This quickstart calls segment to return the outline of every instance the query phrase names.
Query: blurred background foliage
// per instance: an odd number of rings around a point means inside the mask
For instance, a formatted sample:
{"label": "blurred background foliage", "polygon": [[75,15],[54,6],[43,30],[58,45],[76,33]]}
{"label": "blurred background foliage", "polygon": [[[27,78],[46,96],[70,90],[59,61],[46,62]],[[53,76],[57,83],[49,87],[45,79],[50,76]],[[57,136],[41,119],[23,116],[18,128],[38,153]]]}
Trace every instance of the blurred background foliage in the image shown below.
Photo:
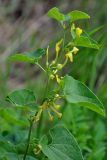
{"label": "blurred background foliage", "polygon": [[[52,7],[56,6],[65,13],[75,9],[83,11],[87,13],[91,16],[91,19],[87,21],[80,21],[75,24],[80,26],[90,33],[93,38],[98,41],[101,46],[99,52],[92,49],[80,48],[80,53],[76,56],[72,65],[68,65],[66,69],[63,71],[68,73],[77,79],[81,80],[83,82],[93,90],[102,101],[107,111],[107,42],[107,0],[38,0],[0,0],[0,158],[2,159],[8,157],[7,159],[12,160],[13,155],[17,159],[16,153],[23,154],[24,147],[23,147],[27,137],[28,124],[28,118],[32,113],[29,108],[15,108],[4,101],[7,94],[14,89],[27,87],[33,89],[37,95],[40,95],[39,99],[41,99],[45,89],[44,85],[46,82],[45,75],[41,72],[39,68],[32,65],[19,63],[10,63],[8,60],[9,55],[13,54],[17,52],[21,52],[28,51],[36,49],[40,47],[46,47],[49,43],[51,47],[50,52],[50,60],[53,56],[55,43],[59,38],[62,32],[60,26],[53,20],[49,19],[46,15],[47,11]],[[69,106],[66,104],[65,108],[62,108],[63,114],[63,120],[66,125],[69,129],[75,136],[82,150],[85,160],[107,160],[107,118],[103,118],[95,113],[86,109],[78,107],[73,106]],[[36,136],[36,130],[35,128],[32,135]],[[48,122],[45,120],[44,126],[42,128],[47,125]],[[69,35],[66,35],[66,39],[69,39]],[[32,150],[29,154],[33,156]],[[44,64],[45,60],[43,58],[42,63]]]}

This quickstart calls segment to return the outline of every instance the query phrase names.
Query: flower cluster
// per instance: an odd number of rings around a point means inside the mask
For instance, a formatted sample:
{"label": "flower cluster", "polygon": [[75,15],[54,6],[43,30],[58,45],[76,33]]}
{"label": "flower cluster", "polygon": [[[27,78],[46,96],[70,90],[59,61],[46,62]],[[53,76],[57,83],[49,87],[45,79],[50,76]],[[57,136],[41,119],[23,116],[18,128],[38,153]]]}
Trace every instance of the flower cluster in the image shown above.
{"label": "flower cluster", "polygon": [[[72,63],[73,61],[73,57],[78,53],[79,49],[75,46],[74,46],[66,52],[64,54],[64,61],[63,63],[59,63],[60,56],[59,54],[61,51],[61,46],[63,42],[63,38],[56,43],[55,50],[55,56],[56,54],[54,61],[53,59],[51,63],[49,63],[49,46],[47,47],[46,52],[46,67],[48,75],[49,80],[55,80],[60,87],[61,81],[63,77],[59,76],[58,72],[64,68],[69,61]],[[60,120],[62,116],[62,113],[59,112],[61,105],[57,104],[56,105],[56,101],[62,98],[59,94],[58,92],[59,91],[55,92],[52,98],[49,98],[49,97],[45,100],[41,106],[39,106],[39,109],[37,113],[32,119],[34,122],[38,122],[40,120],[42,113],[46,110],[47,112],[49,121],[53,121],[54,117],[54,115],[55,113]],[[82,33],[82,28],[81,30],[78,26],[77,29],[73,23],[72,28],[72,32],[74,32],[76,37],[79,39]],[[34,154],[39,154],[41,151],[41,145],[37,145],[34,149]]]}
{"label": "flower cluster", "polygon": [[53,113],[54,113],[58,116],[59,120],[62,116],[62,113],[59,112],[60,106],[59,104],[55,104],[55,101],[61,98],[59,95],[60,94],[55,94],[54,98],[51,100],[47,100],[44,102],[43,103],[40,107],[39,105],[39,110],[36,115],[32,117],[32,120],[35,122],[39,121],[43,112],[44,112],[46,109],[49,117],[49,120],[52,121],[53,119]]}
{"label": "flower cluster", "polygon": [[[61,50],[61,46],[63,42],[63,39],[59,40],[56,44],[55,49],[55,56],[56,54],[54,61],[53,59],[51,63],[49,63],[49,46],[47,47],[46,54],[46,65],[48,76],[50,80],[55,80],[59,86],[61,82],[61,79],[64,77],[59,76],[58,72],[64,68],[66,64],[70,61],[71,62],[73,62],[73,58],[75,54],[76,55],[79,50],[76,46],[73,46],[71,50],[69,49],[66,53],[65,51],[64,57],[64,61],[63,63],[59,63],[59,56],[60,56],[59,54]],[[59,120],[62,116],[62,113],[59,112],[60,106],[59,104],[56,104],[56,100],[60,99],[62,97],[57,93],[56,92],[52,99],[45,100],[41,106],[39,106],[39,110],[35,116],[33,118],[34,121],[36,122],[40,120],[41,116],[45,109],[46,111],[47,109],[48,116],[50,121],[54,120],[53,119],[53,113],[54,113],[58,116]],[[80,37],[82,33],[82,29],[78,28],[77,29],[73,23],[72,28],[72,30],[76,32],[75,33],[78,38]]]}

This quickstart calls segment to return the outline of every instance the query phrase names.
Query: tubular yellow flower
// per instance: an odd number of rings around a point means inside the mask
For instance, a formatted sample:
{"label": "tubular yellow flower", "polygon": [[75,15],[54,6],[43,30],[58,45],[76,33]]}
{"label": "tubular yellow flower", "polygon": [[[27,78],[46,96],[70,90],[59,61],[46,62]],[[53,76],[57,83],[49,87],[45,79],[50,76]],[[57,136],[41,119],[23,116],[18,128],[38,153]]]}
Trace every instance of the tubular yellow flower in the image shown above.
{"label": "tubular yellow flower", "polygon": [[57,61],[59,52],[60,50],[60,46],[63,40],[62,38],[61,40],[57,42],[55,47],[56,51],[56,55],[55,62]]}
{"label": "tubular yellow flower", "polygon": [[58,112],[54,107],[51,107],[52,111],[57,114],[58,118],[61,119],[62,117],[62,113]]}
{"label": "tubular yellow flower", "polygon": [[53,119],[53,115],[49,112],[51,111],[48,111],[49,119],[51,122]]}
{"label": "tubular yellow flower", "polygon": [[61,40],[56,43],[56,53],[58,54],[60,50],[60,46],[63,40],[62,38]]}
{"label": "tubular yellow flower", "polygon": [[79,28],[76,28],[76,34],[79,38],[82,33],[83,32],[81,28],[77,27]]}
{"label": "tubular yellow flower", "polygon": [[77,47],[73,47],[72,53],[76,54],[79,50]]}
{"label": "tubular yellow flower", "polygon": [[66,53],[65,57],[66,56],[67,59],[68,57],[70,61],[73,62],[73,55],[71,50],[70,52]]}
{"label": "tubular yellow flower", "polygon": [[59,84],[61,80],[60,79],[58,75],[56,75],[56,80],[58,84]]}

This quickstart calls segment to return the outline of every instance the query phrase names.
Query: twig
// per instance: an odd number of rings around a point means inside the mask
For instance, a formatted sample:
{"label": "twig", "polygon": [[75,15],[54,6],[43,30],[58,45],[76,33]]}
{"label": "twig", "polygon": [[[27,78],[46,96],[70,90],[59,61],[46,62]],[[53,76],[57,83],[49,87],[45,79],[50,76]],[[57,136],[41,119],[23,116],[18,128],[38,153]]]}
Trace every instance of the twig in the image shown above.
{"label": "twig", "polygon": [[26,160],[26,157],[28,152],[30,141],[31,134],[33,123],[32,119],[31,121],[30,119],[30,125],[29,129],[28,136],[27,144],[25,152],[23,159],[24,160]]}

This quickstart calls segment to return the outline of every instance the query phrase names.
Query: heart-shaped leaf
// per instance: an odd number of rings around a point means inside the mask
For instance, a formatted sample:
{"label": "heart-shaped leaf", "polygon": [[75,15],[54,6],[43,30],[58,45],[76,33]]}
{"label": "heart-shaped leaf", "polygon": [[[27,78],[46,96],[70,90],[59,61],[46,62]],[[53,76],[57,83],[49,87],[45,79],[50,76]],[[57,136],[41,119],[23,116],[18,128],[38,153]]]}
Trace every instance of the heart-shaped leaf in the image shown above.
{"label": "heart-shaped leaf", "polygon": [[73,77],[69,76],[65,76],[63,80],[64,84],[63,93],[65,98],[69,103],[73,103],[78,105],[86,107],[104,116],[105,116],[105,113],[103,105],[96,95],[92,92],[89,88],[79,81],[74,79]]}
{"label": "heart-shaped leaf", "polygon": [[[15,153],[9,152],[11,153],[7,152],[5,153],[3,155],[3,152],[0,156],[0,159],[3,160],[22,160],[23,159],[23,155],[18,155]],[[26,156],[26,160],[37,160],[37,159],[31,156]]]}
{"label": "heart-shaped leaf", "polygon": [[84,12],[78,11],[77,10],[67,13],[69,14],[64,14],[60,12],[58,8],[54,7],[55,8],[50,9],[47,14],[50,18],[56,19],[58,21],[69,21],[70,19],[71,22],[82,19],[88,19],[91,17],[89,15]]}
{"label": "heart-shaped leaf", "polygon": [[88,37],[84,36],[82,36],[78,38],[75,40],[75,45],[78,46],[86,47],[95,49],[99,49],[98,43],[97,42],[93,40]]}
{"label": "heart-shaped leaf", "polygon": [[50,131],[50,135],[52,139],[52,142],[48,144],[44,144],[44,142],[42,143],[41,141],[40,145],[42,146],[42,150],[45,155],[51,160],[83,160],[83,158],[79,147],[75,139],[71,133],[62,125],[58,125],[56,126],[52,129]]}
{"label": "heart-shaped leaf", "polygon": [[13,61],[24,62],[35,63],[38,59],[42,57],[42,56],[45,52],[45,49],[40,48],[35,51],[31,52],[26,52],[23,54],[16,54],[9,57],[9,59]]}
{"label": "heart-shaped leaf", "polygon": [[26,89],[19,89],[21,90],[17,90],[10,93],[6,98],[6,100],[7,100],[12,103],[16,105],[17,106],[27,106],[33,104],[31,103],[35,103],[36,99],[34,94],[33,91]]}
{"label": "heart-shaped leaf", "polygon": [[55,8],[50,9],[47,14],[48,16],[49,17],[57,20],[58,21],[64,21],[65,19],[65,15],[60,12],[58,8],[54,7]]}
{"label": "heart-shaped leaf", "polygon": [[89,15],[84,12],[78,11],[79,10],[76,10],[72,11],[67,14],[70,18],[71,23],[72,22],[78,20],[85,19],[89,19],[91,17]]}

